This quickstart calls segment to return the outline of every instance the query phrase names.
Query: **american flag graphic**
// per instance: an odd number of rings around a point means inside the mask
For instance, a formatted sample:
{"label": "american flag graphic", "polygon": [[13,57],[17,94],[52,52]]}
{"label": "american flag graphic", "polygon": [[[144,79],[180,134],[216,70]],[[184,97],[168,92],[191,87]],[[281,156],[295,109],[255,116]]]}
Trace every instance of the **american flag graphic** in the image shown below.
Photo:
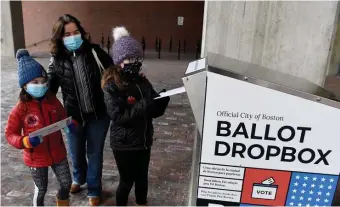
{"label": "american flag graphic", "polygon": [[312,207],[331,206],[333,198],[337,185],[338,180],[338,176],[330,175],[319,174],[303,173],[293,172],[291,175],[291,180],[289,186],[289,190],[287,196],[286,202],[286,206],[303,206]]}

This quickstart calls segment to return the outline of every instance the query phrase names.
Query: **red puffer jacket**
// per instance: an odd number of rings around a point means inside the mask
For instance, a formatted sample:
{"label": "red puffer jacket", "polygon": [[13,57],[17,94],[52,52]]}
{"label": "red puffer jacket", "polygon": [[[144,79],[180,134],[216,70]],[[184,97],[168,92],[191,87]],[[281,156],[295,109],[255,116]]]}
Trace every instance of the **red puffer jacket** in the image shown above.
{"label": "red puffer jacket", "polygon": [[30,167],[46,167],[59,163],[66,158],[66,150],[60,130],[44,137],[43,136],[44,141],[36,147],[31,149],[26,149],[23,144],[23,137],[28,135],[30,133],[66,118],[67,116],[63,107],[59,100],[53,95],[48,95],[41,101],[33,100],[26,103],[19,102],[12,110],[10,113],[5,131],[6,138],[9,143],[16,148],[23,149],[23,156],[25,164]]}

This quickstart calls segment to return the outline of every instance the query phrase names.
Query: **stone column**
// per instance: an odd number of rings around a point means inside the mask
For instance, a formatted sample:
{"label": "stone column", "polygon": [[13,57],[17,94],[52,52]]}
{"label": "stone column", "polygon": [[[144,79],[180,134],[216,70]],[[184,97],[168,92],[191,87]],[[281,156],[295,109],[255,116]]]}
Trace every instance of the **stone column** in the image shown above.
{"label": "stone column", "polygon": [[4,56],[11,56],[11,57],[15,56],[17,49],[26,47],[25,46],[24,29],[22,11],[22,1],[1,1],[1,55]]}
{"label": "stone column", "polygon": [[304,78],[317,84],[323,86],[325,80],[325,76],[335,74],[338,70],[329,68],[332,54],[334,38],[336,34],[338,18],[338,1],[303,2],[293,1],[288,2],[276,1],[262,1],[258,2],[248,1],[239,2],[229,1],[207,1],[205,5],[206,12],[203,31],[203,55],[209,52],[221,54],[229,57],[256,64]]}

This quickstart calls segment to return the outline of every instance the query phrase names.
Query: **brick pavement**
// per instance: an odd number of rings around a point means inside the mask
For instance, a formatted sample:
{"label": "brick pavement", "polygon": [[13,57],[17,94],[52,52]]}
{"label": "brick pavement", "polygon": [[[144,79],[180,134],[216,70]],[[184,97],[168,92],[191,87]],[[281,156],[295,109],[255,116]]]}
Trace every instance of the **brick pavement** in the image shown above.
{"label": "brick pavement", "polygon": [[[156,140],[153,147],[150,168],[149,201],[151,205],[186,205],[187,202],[192,154],[192,148],[194,136],[194,120],[186,94],[173,96],[165,115],[162,117],[154,120],[155,132],[155,136]],[[21,157],[21,151],[9,146],[4,136],[4,127],[7,122],[7,117],[9,112],[16,102],[18,96],[17,77],[17,70],[14,58],[2,58],[1,69],[1,152],[1,205],[7,205],[24,206],[31,205],[34,187],[28,168],[23,163]],[[189,61],[182,61],[160,60],[145,60],[145,73],[158,91],[164,88],[169,89],[183,85],[182,84],[181,78]],[[114,205],[114,201],[115,191],[118,184],[119,176],[111,150],[109,147],[109,139],[106,139],[104,154],[103,181],[104,195],[105,200],[103,205]],[[49,189],[45,199],[45,205],[55,205],[55,197],[58,184],[51,170],[49,171]],[[87,205],[86,189],[81,194],[71,196],[71,205]],[[36,59],[46,67],[48,63],[48,59],[44,58]],[[134,195],[131,193],[129,205],[133,205]]]}

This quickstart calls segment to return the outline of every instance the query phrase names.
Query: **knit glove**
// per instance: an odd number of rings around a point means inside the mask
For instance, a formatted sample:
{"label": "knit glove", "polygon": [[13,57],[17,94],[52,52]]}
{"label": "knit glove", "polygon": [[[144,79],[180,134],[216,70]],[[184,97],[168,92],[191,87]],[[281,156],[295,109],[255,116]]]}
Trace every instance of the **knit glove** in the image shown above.
{"label": "knit glove", "polygon": [[25,148],[32,148],[36,147],[43,142],[43,137],[41,136],[36,136],[32,137],[26,136],[23,138],[23,144]]}
{"label": "knit glove", "polygon": [[[170,100],[170,98],[168,95],[167,97],[163,97],[155,100],[157,102],[161,102],[163,104],[167,105]],[[160,97],[160,94],[166,92],[167,90],[166,89],[162,89],[158,94]]]}
{"label": "knit glove", "polygon": [[[170,97],[168,96],[166,97],[164,97],[154,100],[154,108],[152,109],[152,113],[155,119],[156,118],[162,116],[163,116],[168,105],[170,100]],[[167,91],[164,88],[163,90],[159,92],[159,94]]]}
{"label": "knit glove", "polygon": [[72,121],[68,126],[63,129],[66,134],[71,134],[72,132],[72,134],[76,132],[76,127],[77,129],[78,123],[74,120],[72,120]]}

